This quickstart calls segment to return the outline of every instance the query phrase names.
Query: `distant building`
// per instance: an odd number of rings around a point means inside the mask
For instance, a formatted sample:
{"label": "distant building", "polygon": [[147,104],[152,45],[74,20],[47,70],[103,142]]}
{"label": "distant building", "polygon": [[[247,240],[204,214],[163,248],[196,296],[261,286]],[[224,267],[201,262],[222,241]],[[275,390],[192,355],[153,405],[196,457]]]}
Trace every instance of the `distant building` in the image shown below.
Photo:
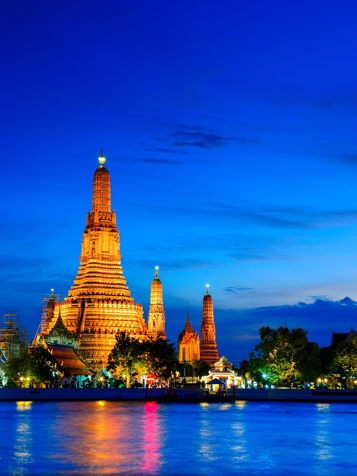
{"label": "distant building", "polygon": [[342,342],[348,341],[356,337],[357,335],[356,330],[355,332],[352,328],[348,333],[342,333],[332,332],[331,347],[335,348]]}
{"label": "distant building", "polygon": [[210,391],[214,391],[230,388],[239,385],[239,379],[233,369],[233,366],[224,355],[214,365],[209,372],[207,376],[202,379],[206,386]]}
{"label": "distant building", "polygon": [[198,333],[194,331],[190,322],[189,314],[187,316],[186,323],[183,331],[179,334],[178,345],[178,358],[180,363],[189,363],[200,360],[200,339]]}
{"label": "distant building", "polygon": [[206,287],[206,293],[203,299],[201,333],[201,340],[198,334],[193,330],[188,315],[187,318],[185,327],[179,336],[178,344],[179,362],[189,362],[191,363],[198,360],[201,360],[212,367],[219,359],[219,357],[216,340],[216,333],[213,308],[213,301],[211,296],[208,291],[208,284]]}
{"label": "distant building", "polygon": [[159,337],[165,339],[166,339],[165,326],[165,315],[163,303],[163,297],[162,284],[158,276],[158,267],[156,267],[155,277],[154,278],[151,285],[150,302],[148,317],[148,328],[147,332],[149,336],[155,339]]}
{"label": "distant building", "polygon": [[214,319],[213,305],[213,301],[212,297],[209,293],[208,286],[206,288],[206,293],[203,299],[202,321],[201,328],[201,333],[200,352],[201,360],[212,366],[219,360],[219,357],[216,340],[216,331]]}

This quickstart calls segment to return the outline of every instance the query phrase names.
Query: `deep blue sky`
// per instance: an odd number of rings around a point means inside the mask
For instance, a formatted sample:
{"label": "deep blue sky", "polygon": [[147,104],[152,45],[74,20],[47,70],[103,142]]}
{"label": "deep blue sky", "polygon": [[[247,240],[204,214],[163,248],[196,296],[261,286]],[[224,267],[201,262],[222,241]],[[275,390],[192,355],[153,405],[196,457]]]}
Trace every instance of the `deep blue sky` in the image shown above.
{"label": "deep blue sky", "polygon": [[0,138],[2,157],[0,184],[0,300],[1,312],[14,309],[33,337],[40,320],[42,299],[53,287],[63,300],[77,272],[85,216],[91,205],[91,184],[100,149],[104,149],[112,180],[112,201],[120,230],[124,272],[133,296],[147,310],[154,267],[159,264],[164,291],[168,337],[175,344],[189,310],[193,327],[200,331],[202,298],[208,282],[214,302],[219,352],[237,364],[256,344],[260,325],[302,327],[308,330],[310,339],[328,346],[332,331],[347,331],[356,326],[357,304],[340,300],[347,296],[357,301],[357,5],[355,1],[252,0],[202,1],[110,0],[92,1],[4,0],[0,6],[1,96]]}

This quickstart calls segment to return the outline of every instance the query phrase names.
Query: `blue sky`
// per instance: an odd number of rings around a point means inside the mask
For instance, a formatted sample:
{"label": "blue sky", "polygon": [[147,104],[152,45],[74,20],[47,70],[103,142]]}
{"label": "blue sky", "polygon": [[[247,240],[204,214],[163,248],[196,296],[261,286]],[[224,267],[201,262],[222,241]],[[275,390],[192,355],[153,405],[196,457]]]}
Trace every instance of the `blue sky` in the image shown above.
{"label": "blue sky", "polygon": [[1,7],[0,23],[1,99],[0,137],[2,149],[2,172],[0,178],[0,241],[0,311],[15,310],[33,335],[40,321],[42,299],[53,288],[64,299],[78,270],[81,238],[91,201],[91,184],[100,149],[104,149],[112,181],[112,201],[120,231],[124,273],[135,301],[143,304],[147,315],[151,279],[158,264],[163,284],[168,337],[175,344],[189,310],[193,327],[200,330],[202,300],[207,282],[214,301],[219,352],[236,363],[252,351],[261,325],[304,327],[319,345],[329,345],[332,331],[347,331],[356,324],[357,243],[357,32],[356,28],[357,4],[353,1],[328,2],[316,1],[188,1],[124,0],[84,1],[5,0]]}

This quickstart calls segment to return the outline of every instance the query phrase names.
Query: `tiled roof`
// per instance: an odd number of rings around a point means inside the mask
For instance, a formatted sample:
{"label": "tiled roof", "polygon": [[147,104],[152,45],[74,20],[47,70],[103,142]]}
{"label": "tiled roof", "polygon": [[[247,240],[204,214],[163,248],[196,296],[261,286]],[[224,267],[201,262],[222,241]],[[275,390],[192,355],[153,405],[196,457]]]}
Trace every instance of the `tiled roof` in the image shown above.
{"label": "tiled roof", "polygon": [[95,372],[90,369],[83,359],[78,353],[72,346],[61,345],[57,344],[47,344],[49,350],[58,363],[60,365],[71,375],[93,375]]}

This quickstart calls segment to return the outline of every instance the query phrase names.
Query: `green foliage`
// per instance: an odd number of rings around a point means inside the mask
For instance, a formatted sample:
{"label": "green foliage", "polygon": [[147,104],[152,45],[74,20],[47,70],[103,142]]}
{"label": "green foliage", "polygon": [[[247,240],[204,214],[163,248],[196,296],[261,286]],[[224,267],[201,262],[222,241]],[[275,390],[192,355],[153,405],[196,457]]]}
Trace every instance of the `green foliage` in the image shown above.
{"label": "green foliage", "polygon": [[276,385],[292,385],[296,383],[308,382],[316,377],[320,371],[319,348],[317,344],[308,341],[307,336],[307,331],[297,328],[290,331],[287,327],[280,327],[276,330],[264,325],[260,330],[260,335],[261,341],[255,348],[255,352],[250,354],[249,366],[253,375],[256,380]]}
{"label": "green foliage", "polygon": [[49,386],[54,386],[57,382],[57,377],[53,373],[59,367],[51,353],[41,345],[35,345],[24,348],[19,357],[15,357],[11,358],[4,363],[3,369],[7,377],[7,386],[12,387],[28,387],[34,384],[45,384]]}
{"label": "green foliage", "polygon": [[126,381],[126,386],[130,388],[130,381],[132,376],[137,372],[137,368],[144,365],[145,361],[143,354],[143,344],[139,341],[131,337],[124,332],[121,332],[116,335],[116,341],[114,347],[108,357],[108,362],[107,369],[113,373],[117,377],[123,376]]}
{"label": "green foliage", "polygon": [[338,344],[336,351],[333,354],[331,366],[331,371],[335,373],[340,375],[345,387],[354,388],[356,387],[357,373],[357,338],[356,336],[348,338]]}
{"label": "green foliage", "polygon": [[181,377],[188,377],[197,381],[201,379],[201,377],[208,374],[211,367],[205,361],[201,360],[196,360],[198,361],[186,362],[177,364],[177,369]]}
{"label": "green foliage", "polygon": [[198,378],[199,379],[203,376],[208,375],[210,368],[211,368],[209,364],[206,362],[202,360],[197,360],[192,363],[193,371],[194,376]]}
{"label": "green foliage", "polygon": [[160,338],[141,341],[131,337],[124,332],[116,334],[116,342],[114,347],[109,355],[107,368],[111,373],[118,378],[122,376],[126,379],[126,386],[129,387],[132,376],[154,373],[157,377],[165,379],[171,376],[171,372],[175,370],[177,362],[177,358],[174,346],[164,339]]}
{"label": "green foliage", "polygon": [[149,372],[152,373],[158,377],[164,379],[170,378],[172,372],[176,370],[177,366],[177,357],[175,349],[174,344],[170,343],[166,340],[159,337],[155,340],[149,340],[144,343],[145,351],[147,362]]}

